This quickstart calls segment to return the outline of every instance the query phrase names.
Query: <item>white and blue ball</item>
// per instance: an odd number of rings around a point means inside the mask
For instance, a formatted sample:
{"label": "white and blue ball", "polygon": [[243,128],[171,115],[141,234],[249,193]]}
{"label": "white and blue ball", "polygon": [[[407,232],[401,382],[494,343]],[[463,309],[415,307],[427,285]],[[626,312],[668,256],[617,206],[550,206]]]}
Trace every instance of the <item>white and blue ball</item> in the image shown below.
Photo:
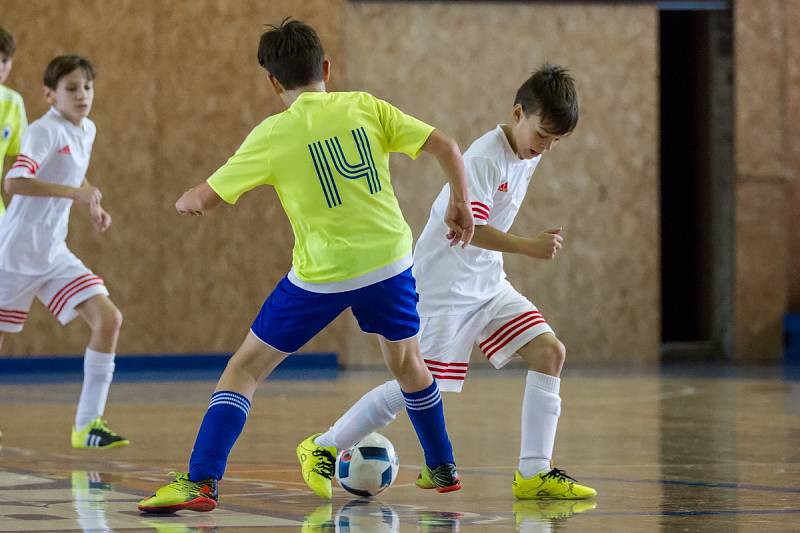
{"label": "white and blue ball", "polygon": [[399,459],[391,442],[385,437],[377,433],[372,433],[351,448],[341,451],[337,458],[336,467],[336,478],[341,487],[352,494],[363,497],[371,497],[380,493],[390,486],[396,479],[399,469]]}

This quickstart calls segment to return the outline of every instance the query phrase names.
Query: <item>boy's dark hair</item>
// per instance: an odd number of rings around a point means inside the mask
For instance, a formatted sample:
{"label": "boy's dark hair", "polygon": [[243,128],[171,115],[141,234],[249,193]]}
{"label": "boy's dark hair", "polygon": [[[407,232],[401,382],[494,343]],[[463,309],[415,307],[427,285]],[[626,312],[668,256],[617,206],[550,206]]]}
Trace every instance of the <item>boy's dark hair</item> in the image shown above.
{"label": "boy's dark hair", "polygon": [[579,116],[579,107],[578,98],[573,79],[565,68],[546,63],[534,72],[530,78],[524,82],[517,92],[514,103],[521,105],[526,115],[538,114],[543,122],[547,123],[549,133],[560,135],[568,134],[575,129]]}
{"label": "boy's dark hair", "polygon": [[261,35],[258,50],[258,58],[259,64],[275,77],[288,90],[307,85],[323,79],[323,69],[324,51],[320,40],[315,30],[310,26],[300,21],[286,17],[279,26],[267,25],[270,29]]}
{"label": "boy's dark hair", "polygon": [[0,26],[0,53],[3,53],[8,56],[13,56],[16,50],[16,43],[14,38],[12,34]]}
{"label": "boy's dark hair", "polygon": [[95,79],[96,73],[94,68],[89,60],[79,55],[63,55],[55,58],[49,63],[44,73],[43,81],[45,86],[51,89],[55,90],[60,79],[77,69],[82,69],[87,79],[91,81]]}

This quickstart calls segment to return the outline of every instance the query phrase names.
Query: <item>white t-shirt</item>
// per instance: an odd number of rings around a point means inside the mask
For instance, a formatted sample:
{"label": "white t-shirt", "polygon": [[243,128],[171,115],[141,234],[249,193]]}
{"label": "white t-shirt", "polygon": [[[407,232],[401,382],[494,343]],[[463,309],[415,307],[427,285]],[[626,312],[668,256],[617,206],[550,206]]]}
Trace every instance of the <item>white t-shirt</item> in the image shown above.
{"label": "white t-shirt", "polygon": [[[459,246],[450,247],[446,237],[448,229],[443,220],[450,193],[449,184],[445,186],[433,203],[429,219],[415,247],[413,271],[420,297],[418,311],[421,316],[432,316],[467,313],[485,303],[510,285],[503,268],[503,257],[501,252],[487,250],[471,245],[464,249]],[[473,215],[476,225],[489,225],[505,233],[509,230],[521,205],[535,169],[542,156],[527,160],[520,159],[512,149],[502,127],[498,127],[474,141],[463,155]]]}
{"label": "white t-shirt", "polygon": [[[6,215],[0,219],[0,270],[29,275],[45,274],[59,264],[59,259],[70,254],[65,241],[67,236],[70,209],[73,201],[66,198],[14,195],[7,209]],[[46,114],[30,125],[23,137],[20,153],[5,178],[18,178],[37,179],[50,183],[74,187],[80,187],[84,180],[89,163],[96,130],[94,123],[87,118],[83,119],[80,126],[76,126],[61,115],[55,108],[51,108]]]}

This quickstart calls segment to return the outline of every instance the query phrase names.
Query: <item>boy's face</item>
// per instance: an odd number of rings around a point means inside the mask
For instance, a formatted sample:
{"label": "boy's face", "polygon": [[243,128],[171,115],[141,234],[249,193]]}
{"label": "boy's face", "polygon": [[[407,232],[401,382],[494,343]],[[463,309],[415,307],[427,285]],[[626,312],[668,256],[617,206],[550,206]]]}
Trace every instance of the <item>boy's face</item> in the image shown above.
{"label": "boy's face", "polygon": [[544,121],[536,114],[526,115],[520,104],[516,104],[513,109],[513,116],[514,122],[512,129],[516,153],[520,159],[531,159],[545,153],[553,148],[565,135],[549,133],[548,123]]}
{"label": "boy's face", "polygon": [[45,95],[49,103],[54,106],[66,118],[78,126],[82,119],[88,116],[91,110],[94,96],[93,81],[88,79],[83,69],[77,68],[67,75],[59,79],[56,89],[45,87]]}
{"label": "boy's face", "polygon": [[12,56],[10,56],[0,51],[0,84],[4,84],[10,73],[12,68],[13,60]]}

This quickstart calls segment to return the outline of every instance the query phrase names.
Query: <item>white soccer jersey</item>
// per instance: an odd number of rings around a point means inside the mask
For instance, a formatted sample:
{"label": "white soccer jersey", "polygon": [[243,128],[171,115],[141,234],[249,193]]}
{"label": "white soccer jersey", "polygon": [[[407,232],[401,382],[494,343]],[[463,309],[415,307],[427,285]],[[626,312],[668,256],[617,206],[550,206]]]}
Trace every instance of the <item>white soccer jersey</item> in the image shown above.
{"label": "white soccer jersey", "polygon": [[[0,219],[0,270],[29,275],[43,274],[52,271],[65,256],[71,256],[66,244],[70,209],[73,201],[65,198],[15,195],[10,202],[5,216]],[[20,178],[37,179],[51,183],[79,188],[84,181],[96,132],[95,124],[87,118],[83,119],[80,126],[76,126],[61,115],[55,108],[51,108],[45,115],[31,124],[23,137],[20,153],[5,178]]]}
{"label": "white soccer jersey", "polygon": [[[428,222],[417,242],[414,252],[414,273],[420,298],[418,309],[420,316],[463,314],[485,303],[510,286],[503,268],[503,256],[501,252],[487,250],[471,245],[464,249],[459,246],[450,247],[446,237],[448,229],[443,220],[450,193],[449,183],[443,189],[433,204]],[[476,225],[488,224],[504,233],[509,230],[521,205],[535,169],[542,156],[527,160],[520,159],[512,149],[502,127],[498,127],[474,141],[464,155],[464,161],[472,210]]]}

